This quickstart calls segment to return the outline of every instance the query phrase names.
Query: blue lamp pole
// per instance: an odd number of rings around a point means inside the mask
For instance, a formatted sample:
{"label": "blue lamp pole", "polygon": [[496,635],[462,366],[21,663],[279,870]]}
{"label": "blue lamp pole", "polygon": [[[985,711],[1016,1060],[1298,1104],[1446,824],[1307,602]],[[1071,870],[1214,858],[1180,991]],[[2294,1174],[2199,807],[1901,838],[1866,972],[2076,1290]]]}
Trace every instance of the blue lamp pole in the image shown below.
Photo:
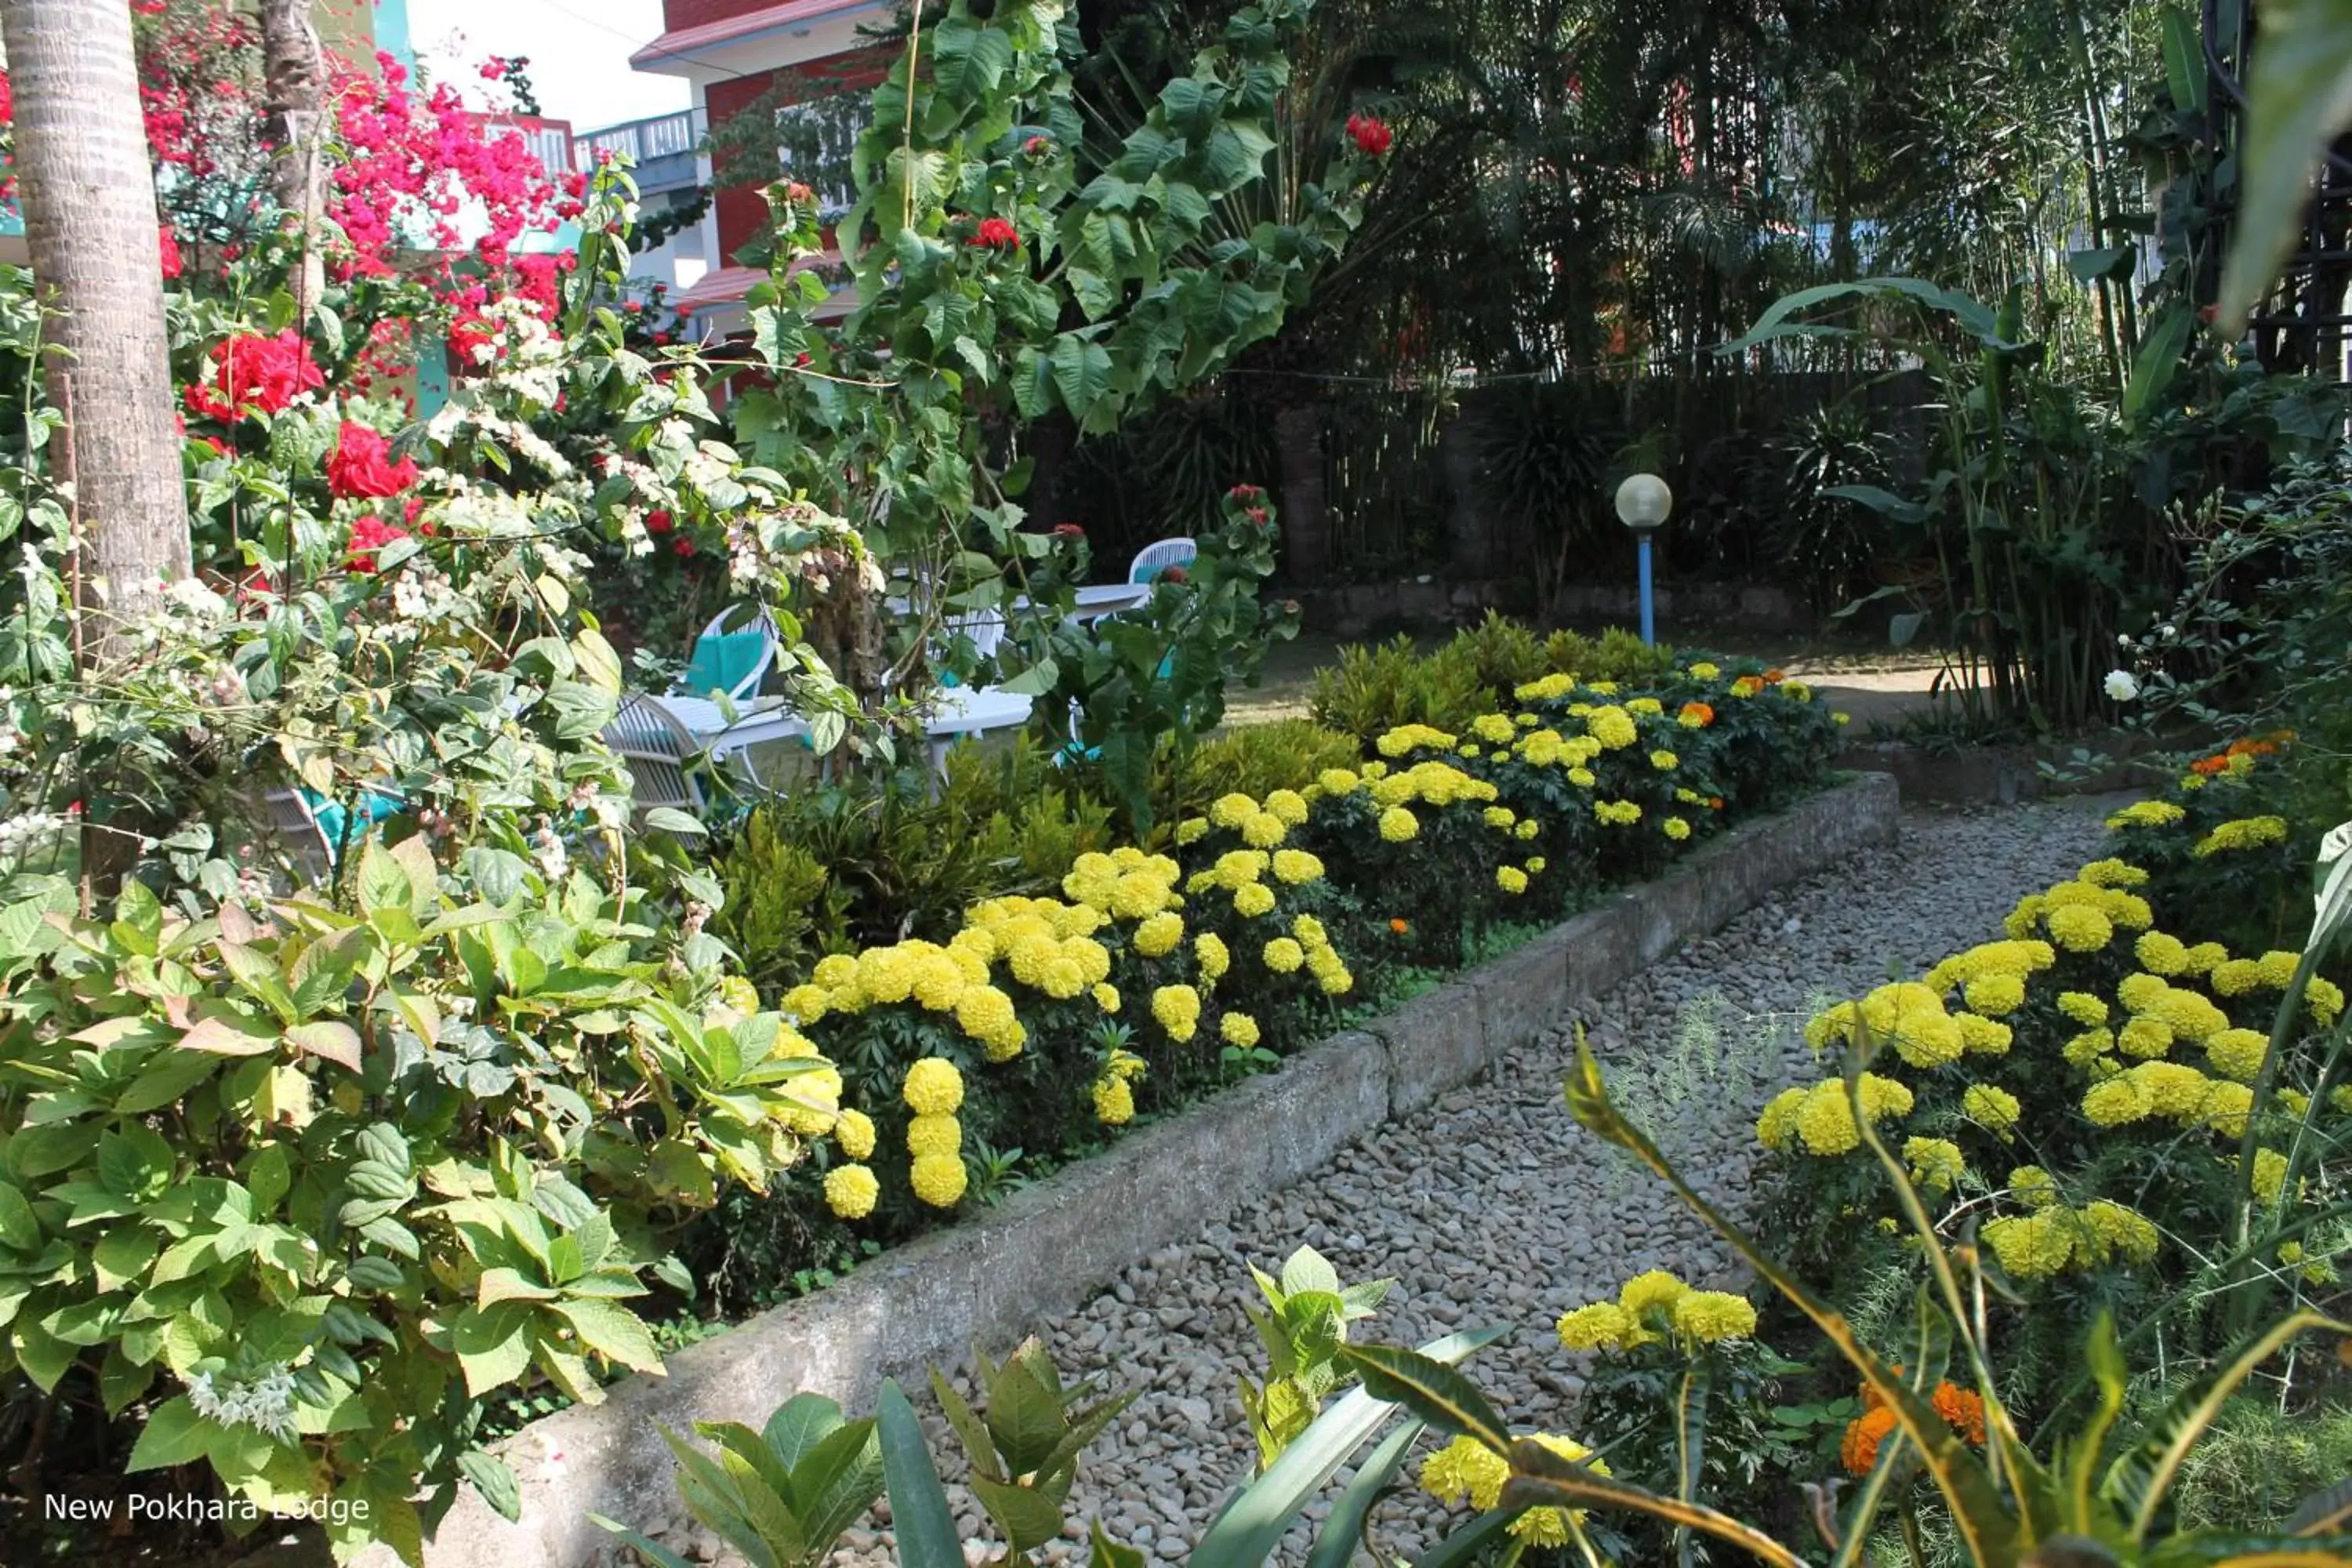
{"label": "blue lamp pole", "polygon": [[1637,473],[1627,478],[1617,489],[1614,504],[1619,519],[1637,535],[1641,638],[1645,645],[1654,644],[1654,624],[1652,536],[1665,522],[1672,508],[1672,492],[1664,480],[1652,473]]}

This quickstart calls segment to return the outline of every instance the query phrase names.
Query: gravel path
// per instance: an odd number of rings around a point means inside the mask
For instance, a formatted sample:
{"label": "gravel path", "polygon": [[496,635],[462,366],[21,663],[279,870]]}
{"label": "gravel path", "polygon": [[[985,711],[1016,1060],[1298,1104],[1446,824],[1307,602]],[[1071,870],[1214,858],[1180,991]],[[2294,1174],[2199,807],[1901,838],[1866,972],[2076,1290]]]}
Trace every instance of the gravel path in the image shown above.
{"label": "gravel path", "polygon": [[[1139,1396],[1084,1461],[1070,1513],[1162,1560],[1180,1560],[1251,1462],[1235,1393],[1238,1374],[1260,1366],[1255,1337],[1242,1312],[1251,1262],[1273,1271],[1300,1244],[1316,1247],[1348,1281],[1394,1276],[1399,1285],[1357,1339],[1411,1345],[1459,1326],[1515,1323],[1521,1331],[1477,1357],[1475,1376],[1515,1426],[1570,1431],[1580,1360],[1559,1349],[1548,1326],[1564,1310],[1612,1294],[1632,1273],[1667,1267],[1696,1283],[1738,1287],[1729,1255],[1651,1177],[1576,1127],[1560,1098],[1576,1022],[1583,1022],[1616,1091],[1710,1197],[1738,1210],[1750,1173],[1753,1119],[1762,1101],[1809,1064],[1797,1027],[1817,999],[1857,994],[1886,979],[1891,964],[1914,976],[1953,950],[1990,938],[2016,898],[2067,874],[2100,851],[2098,802],[2074,802],[2002,809],[1905,812],[1900,847],[1856,858],[1796,887],[1587,1005],[1559,1029],[1511,1054],[1488,1077],[1341,1153],[1325,1172],[1137,1266],[1047,1335],[1066,1377],[1094,1376]],[[1416,1491],[1385,1504],[1381,1529],[1391,1548],[1411,1555],[1440,1532],[1444,1512]],[[889,1562],[888,1532],[854,1531],[836,1564]],[[700,1561],[740,1562],[705,1532],[687,1527],[670,1539]],[[1048,1561],[1082,1561],[1085,1547],[1074,1539],[1047,1547]],[[950,1500],[978,1520],[965,1489],[950,1482]],[[954,1452],[935,1417],[934,1452]]]}

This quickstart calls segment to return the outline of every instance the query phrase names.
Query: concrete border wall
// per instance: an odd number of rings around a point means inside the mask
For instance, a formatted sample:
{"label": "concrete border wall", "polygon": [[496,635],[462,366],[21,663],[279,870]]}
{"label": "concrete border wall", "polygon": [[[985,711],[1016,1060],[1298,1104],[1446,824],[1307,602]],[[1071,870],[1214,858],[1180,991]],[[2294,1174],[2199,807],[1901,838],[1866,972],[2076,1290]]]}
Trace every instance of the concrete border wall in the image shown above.
{"label": "concrete border wall", "polygon": [[[612,1540],[586,1521],[591,1510],[635,1522],[670,1511],[673,1463],[656,1425],[684,1431],[695,1420],[738,1420],[755,1426],[795,1391],[820,1391],[853,1409],[867,1407],[881,1379],[960,1360],[971,1343],[1010,1344],[1047,1318],[1074,1310],[1129,1264],[1196,1234],[1234,1206],[1293,1184],[1387,1121],[1420,1110],[1556,1023],[1579,1000],[1605,992],[1688,940],[1710,932],[1784,885],[1896,837],[1898,792],[1891,776],[1869,773],[1706,844],[1659,879],[1625,891],[1353,1033],[1339,1034],[1204,1103],[1129,1136],[977,1216],[887,1252],[835,1285],[669,1356],[667,1378],[626,1378],[601,1406],[571,1408],[531,1424],[501,1448],[521,1484],[522,1521],[509,1524],[467,1489],[426,1550],[427,1568],[574,1568]],[[378,1547],[360,1560],[366,1568],[392,1568],[393,1554]]]}

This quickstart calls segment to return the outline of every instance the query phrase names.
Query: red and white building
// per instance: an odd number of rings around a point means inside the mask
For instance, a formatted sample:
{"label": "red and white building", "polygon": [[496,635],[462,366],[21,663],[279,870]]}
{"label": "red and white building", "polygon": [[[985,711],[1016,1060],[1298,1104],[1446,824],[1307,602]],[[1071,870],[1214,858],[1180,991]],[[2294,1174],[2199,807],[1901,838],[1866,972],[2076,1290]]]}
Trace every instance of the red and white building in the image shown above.
{"label": "red and white building", "polygon": [[[714,130],[763,100],[782,98],[780,121],[802,106],[849,91],[863,96],[886,76],[897,51],[860,33],[887,24],[894,11],[887,0],[664,0],[665,32],[631,55],[637,70],[682,77],[692,85],[694,117]],[[755,184],[718,190],[702,223],[700,252],[707,264],[698,280],[672,299],[691,310],[707,334],[724,336],[745,328],[743,298],[767,273],[736,261],[736,253],[764,232],[769,218],[764,197]],[[809,119],[826,143],[826,166],[845,166],[847,145],[858,127],[841,113],[829,113]],[[852,194],[820,175],[802,174],[835,211],[846,207]],[[714,180],[707,154],[698,171],[706,184]],[[846,289],[836,292],[835,310],[845,312],[850,301]],[[839,263],[828,232],[828,249],[817,263]]]}

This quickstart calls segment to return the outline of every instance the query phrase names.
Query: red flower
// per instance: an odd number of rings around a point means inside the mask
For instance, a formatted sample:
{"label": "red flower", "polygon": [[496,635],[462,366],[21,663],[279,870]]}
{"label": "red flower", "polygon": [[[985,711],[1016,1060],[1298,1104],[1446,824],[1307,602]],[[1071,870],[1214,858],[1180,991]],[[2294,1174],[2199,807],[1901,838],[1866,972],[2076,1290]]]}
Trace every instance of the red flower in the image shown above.
{"label": "red flower", "polygon": [[415,482],[418,476],[414,459],[405,458],[392,463],[388,443],[381,434],[365,425],[346,421],[341,425],[335,449],[327,459],[326,469],[331,493],[340,498],[386,498],[399,494]]}
{"label": "red flower", "polygon": [[1183,584],[1189,582],[1189,574],[1181,565],[1171,565],[1164,568],[1159,574],[1159,581],[1178,584]]}
{"label": "red flower", "polygon": [[173,234],[169,226],[159,226],[158,232],[162,276],[167,279],[177,279],[183,273],[183,259]]}
{"label": "red flower", "polygon": [[371,574],[377,571],[376,554],[383,547],[410,537],[407,531],[372,515],[360,517],[353,524],[347,560],[348,570],[357,574]]}
{"label": "red flower", "polygon": [[645,521],[648,532],[655,533],[669,532],[674,527],[674,521],[671,514],[666,510],[655,510],[647,513]]}
{"label": "red flower", "polygon": [[696,552],[696,548],[690,536],[680,532],[675,537],[672,547],[675,553],[681,558],[693,556]]}
{"label": "red flower", "polygon": [[1382,121],[1372,116],[1357,114],[1349,117],[1346,125],[1347,132],[1360,152],[1371,157],[1381,157],[1389,151],[1393,140],[1392,132]]}
{"label": "red flower", "polygon": [[995,216],[982,220],[976,232],[967,243],[973,246],[1002,249],[1017,249],[1021,244],[1018,230],[1008,221]]}
{"label": "red flower", "polygon": [[483,61],[479,68],[479,73],[483,79],[492,81],[499,80],[506,73],[508,68],[507,62],[499,57],[492,56]]}
{"label": "red flower", "polygon": [[1263,496],[1264,492],[1261,487],[1246,483],[1238,483],[1230,488],[1228,494],[1229,499],[1243,502],[1253,502]]}
{"label": "red flower", "polygon": [[1045,135],[1033,135],[1026,139],[1024,144],[1024,153],[1034,158],[1044,155],[1050,149],[1050,143]]}
{"label": "red flower", "polygon": [[300,392],[324,389],[324,378],[299,331],[289,328],[271,339],[244,334],[232,337],[211,350],[206,375],[186,388],[185,400],[190,411],[225,420],[237,419],[255,413],[282,412]]}
{"label": "red flower", "polygon": [[1085,538],[1085,531],[1082,526],[1073,523],[1065,522],[1054,526],[1051,532],[1057,537],[1081,540]]}
{"label": "red flower", "polygon": [[1265,508],[1258,506],[1252,506],[1246,509],[1245,515],[1252,523],[1261,527],[1268,524],[1268,515]]}

